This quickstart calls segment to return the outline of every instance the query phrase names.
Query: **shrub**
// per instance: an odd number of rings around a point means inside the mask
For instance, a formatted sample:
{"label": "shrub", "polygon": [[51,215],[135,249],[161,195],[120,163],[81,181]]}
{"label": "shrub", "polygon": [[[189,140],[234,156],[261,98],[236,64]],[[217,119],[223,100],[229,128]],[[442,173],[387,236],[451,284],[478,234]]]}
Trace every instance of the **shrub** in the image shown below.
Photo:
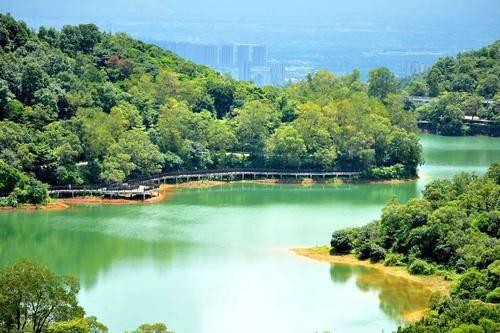
{"label": "shrub", "polygon": [[480,214],[475,220],[475,224],[480,231],[489,235],[489,236],[499,238],[500,236],[500,211],[496,210],[494,211]]}
{"label": "shrub", "polygon": [[363,260],[367,259],[372,257],[372,253],[379,251],[379,249],[374,247],[374,244],[378,244],[382,241],[380,236],[379,223],[375,221],[357,229],[358,231],[356,239],[354,241],[354,246],[358,259]]}
{"label": "shrub", "polygon": [[463,324],[458,327],[451,330],[451,333],[484,333],[484,332],[483,328],[477,325],[471,324]]}
{"label": "shrub", "polygon": [[379,245],[375,243],[372,243],[370,246],[370,254],[369,256],[371,261],[374,262],[378,262],[385,259],[386,255],[386,250],[382,247]]}
{"label": "shrub", "polygon": [[30,177],[23,175],[12,192],[6,200],[9,203],[13,206],[15,206],[19,203],[26,203],[30,204],[39,205],[46,203],[48,199],[48,190],[46,185],[32,177]]}
{"label": "shrub", "polygon": [[500,303],[500,287],[498,287],[493,290],[486,295],[486,302],[491,303]]}
{"label": "shrub", "polygon": [[419,259],[415,259],[410,265],[408,269],[411,274],[420,275],[430,275],[434,273],[435,269],[436,268],[432,265],[423,260]]}
{"label": "shrub", "polygon": [[371,169],[370,168],[369,174],[370,178],[380,180],[394,179],[399,178],[403,178],[407,176],[407,172],[402,164],[395,164],[395,165],[384,167],[375,167]]}
{"label": "shrub", "polygon": [[342,254],[349,253],[353,248],[353,243],[356,236],[354,229],[344,229],[336,231],[332,234],[331,242],[330,242],[332,249],[332,253],[337,253]]}
{"label": "shrub", "polygon": [[83,318],[80,318],[69,321],[55,323],[50,325],[48,329],[48,333],[89,333],[89,326],[87,322]]}
{"label": "shrub", "polygon": [[399,253],[388,253],[385,258],[384,263],[385,266],[404,266],[404,255]]}
{"label": "shrub", "polygon": [[484,300],[488,291],[488,284],[487,277],[485,273],[481,272],[474,268],[467,271],[461,275],[454,287],[451,294],[455,297],[466,300],[469,299],[475,299]]}

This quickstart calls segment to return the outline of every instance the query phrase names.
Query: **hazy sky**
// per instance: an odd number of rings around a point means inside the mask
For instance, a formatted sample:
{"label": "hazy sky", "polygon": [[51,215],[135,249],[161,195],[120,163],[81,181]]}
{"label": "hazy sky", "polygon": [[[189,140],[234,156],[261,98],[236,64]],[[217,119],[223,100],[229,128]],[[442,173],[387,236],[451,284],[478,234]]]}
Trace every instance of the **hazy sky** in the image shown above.
{"label": "hazy sky", "polygon": [[304,63],[315,68],[324,68],[339,73],[345,73],[359,67],[365,74],[371,67],[386,66],[403,76],[409,63],[431,65],[442,55],[454,55],[460,52],[485,46],[500,38],[500,0],[0,0],[0,12],[10,12],[15,18],[25,20],[31,27],[48,26],[61,27],[66,24],[95,23],[104,30],[126,32],[137,38],[148,41],[166,40],[199,43],[250,43],[268,45],[272,58],[289,63]]}
{"label": "hazy sky", "polygon": [[500,15],[500,0],[415,0],[411,1],[399,0],[139,0],[87,0],[83,1],[59,0],[0,0],[0,11],[9,12],[17,16],[60,19],[65,18],[88,20],[113,18],[134,20],[151,19],[174,19],[178,17],[193,17],[217,19],[241,19],[246,20],[261,19],[291,19],[290,25],[296,22],[315,20],[367,20],[380,21],[386,19],[412,19],[425,20],[430,17],[434,20],[457,21],[480,20],[493,23],[498,22]]}

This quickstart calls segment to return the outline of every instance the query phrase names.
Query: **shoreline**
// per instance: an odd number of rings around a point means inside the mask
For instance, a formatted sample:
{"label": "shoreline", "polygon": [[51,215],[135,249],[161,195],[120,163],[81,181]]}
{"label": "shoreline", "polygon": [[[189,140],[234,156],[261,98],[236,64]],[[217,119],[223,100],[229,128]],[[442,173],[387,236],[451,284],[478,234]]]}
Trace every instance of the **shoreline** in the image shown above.
{"label": "shoreline", "polygon": [[69,205],[68,205],[64,202],[60,200],[56,200],[43,205],[23,204],[18,207],[0,207],[0,211],[32,211],[36,210],[45,211],[51,211],[64,210],[70,207]]}
{"label": "shoreline", "polygon": [[27,204],[16,207],[0,207],[0,211],[26,211],[41,210],[45,211],[62,210],[70,208],[70,205],[89,204],[107,204],[116,205],[139,204],[149,204],[162,202],[170,198],[169,192],[176,188],[204,188],[235,184],[249,184],[272,185],[300,185],[304,186],[319,185],[333,185],[331,186],[346,184],[398,184],[417,181],[419,178],[407,179],[373,180],[355,179],[357,180],[347,179],[312,180],[308,178],[300,180],[271,179],[238,180],[228,181],[204,180],[196,180],[183,183],[173,184],[161,184],[159,190],[161,195],[144,200],[145,201],[123,198],[110,199],[97,196],[89,197],[82,197],[60,198],[48,203],[44,205],[35,205]]}
{"label": "shoreline", "polygon": [[319,246],[317,247],[298,247],[289,249],[297,255],[323,262],[331,263],[355,265],[373,268],[394,276],[406,279],[412,282],[418,283],[434,292],[450,293],[451,287],[451,281],[447,281],[440,277],[435,275],[411,275],[404,266],[386,266],[382,263],[373,263],[368,260],[358,260],[355,256],[350,254],[344,255],[330,255],[329,251],[331,247],[325,246]]}
{"label": "shoreline", "polygon": [[[298,247],[288,249],[296,255],[320,262],[343,265],[360,266],[375,269],[383,273],[415,283],[430,291],[430,293],[439,293],[443,295],[450,294],[452,282],[444,280],[443,278],[435,275],[424,276],[424,275],[411,275],[404,266],[386,266],[382,263],[372,263],[368,260],[359,260],[353,254],[341,255],[329,255],[330,246],[317,246],[315,247]],[[401,314],[401,318],[405,321],[411,323],[419,320],[423,318],[427,312],[429,308],[424,308],[416,311]]]}

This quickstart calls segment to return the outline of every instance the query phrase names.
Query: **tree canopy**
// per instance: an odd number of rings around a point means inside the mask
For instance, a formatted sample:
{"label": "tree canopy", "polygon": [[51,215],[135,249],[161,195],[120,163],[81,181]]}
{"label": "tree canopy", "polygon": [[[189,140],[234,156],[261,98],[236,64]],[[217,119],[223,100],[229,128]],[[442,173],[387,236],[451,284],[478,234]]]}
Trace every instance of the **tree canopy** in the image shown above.
{"label": "tree canopy", "polygon": [[359,71],[339,77],[323,70],[287,87],[258,87],[250,83],[236,81],[204,66],[196,65],[158,47],[134,39],[122,33],[112,34],[101,32],[92,24],[65,26],[60,30],[42,27],[35,31],[8,15],[0,14],[0,158],[6,164],[43,182],[55,185],[118,182],[168,171],[236,167],[263,167],[290,168],[361,171],[368,177],[391,178],[416,177],[416,168],[421,161],[415,117],[394,94],[396,85],[393,75],[385,68],[374,70],[368,85],[359,80]]}
{"label": "tree canopy", "polygon": [[499,286],[500,272],[500,243],[498,237],[500,233],[500,184],[499,180],[500,164],[492,164],[485,176],[463,173],[457,175],[451,179],[436,179],[426,186],[422,199],[413,199],[404,205],[392,200],[383,208],[381,218],[362,227],[334,231],[331,241],[332,253],[337,254],[354,253],[358,258],[382,261],[387,265],[406,265],[411,274],[439,274],[445,277],[457,276],[450,296],[433,305],[430,315],[421,321],[407,328],[402,328],[399,332],[411,333],[418,332],[473,332],[468,328],[472,327],[479,332],[495,332],[500,326]]}
{"label": "tree canopy", "polygon": [[465,126],[463,120],[467,117],[472,120],[476,119],[489,120],[492,125],[498,127],[500,123],[500,111],[499,107],[500,95],[500,40],[491,45],[477,50],[461,53],[456,57],[449,56],[441,58],[425,72],[411,79],[405,88],[406,93],[413,96],[422,96],[435,97],[436,99],[430,103],[415,108],[419,120],[430,121],[438,134],[449,135],[464,135],[470,132],[469,128]]}

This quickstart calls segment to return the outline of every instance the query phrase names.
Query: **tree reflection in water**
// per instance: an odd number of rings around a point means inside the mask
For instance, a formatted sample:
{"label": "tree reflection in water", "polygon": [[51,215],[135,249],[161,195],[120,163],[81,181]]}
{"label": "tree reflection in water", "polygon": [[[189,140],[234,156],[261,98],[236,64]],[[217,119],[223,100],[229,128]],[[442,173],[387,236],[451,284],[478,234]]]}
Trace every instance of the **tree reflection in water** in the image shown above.
{"label": "tree reflection in water", "polygon": [[338,284],[345,284],[353,280],[360,291],[367,292],[376,292],[379,298],[381,310],[389,317],[394,320],[402,322],[407,315],[424,310],[427,307],[431,293],[429,289],[424,287],[420,284],[406,279],[388,274],[378,269],[362,266],[343,264],[331,264],[330,269],[330,276],[333,283]]}

